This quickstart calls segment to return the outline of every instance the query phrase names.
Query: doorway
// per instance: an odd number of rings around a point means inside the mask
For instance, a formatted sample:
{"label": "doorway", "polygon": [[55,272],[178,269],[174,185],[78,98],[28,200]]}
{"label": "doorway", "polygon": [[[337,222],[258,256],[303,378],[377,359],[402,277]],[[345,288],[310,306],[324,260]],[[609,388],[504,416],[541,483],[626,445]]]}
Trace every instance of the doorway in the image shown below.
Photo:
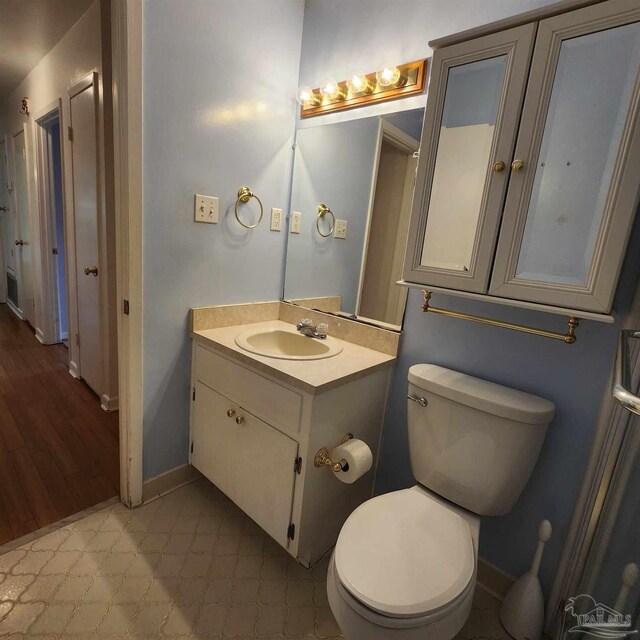
{"label": "doorway", "polygon": [[391,325],[400,326],[402,322],[408,290],[395,284],[402,278],[404,251],[407,238],[417,163],[417,153],[419,142],[386,121],[382,121],[382,126],[375,184],[375,193],[370,214],[366,255],[364,256],[356,314],[368,318],[375,318]]}
{"label": "doorway", "polygon": [[43,292],[43,307],[42,340],[45,344],[63,343],[68,347],[69,327],[69,284],[66,239],[66,219],[63,195],[63,167],[61,145],[61,110],[58,103],[54,108],[36,120],[36,150],[39,178],[40,218],[41,228]]}

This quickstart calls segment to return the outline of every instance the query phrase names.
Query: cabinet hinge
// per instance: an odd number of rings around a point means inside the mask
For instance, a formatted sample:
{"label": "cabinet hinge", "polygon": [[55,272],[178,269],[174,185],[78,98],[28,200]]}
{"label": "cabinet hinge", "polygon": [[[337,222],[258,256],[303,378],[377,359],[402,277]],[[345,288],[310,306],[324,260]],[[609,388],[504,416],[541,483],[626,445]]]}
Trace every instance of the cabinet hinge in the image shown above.
{"label": "cabinet hinge", "polygon": [[58,254],[59,256],[59,252],[57,248],[53,248],[52,250],[52,254],[57,256]]}
{"label": "cabinet hinge", "polygon": [[190,448],[190,452],[193,453],[194,449],[194,445],[192,441]]}
{"label": "cabinet hinge", "polygon": [[124,315],[129,315],[130,311],[129,306],[129,302],[127,299],[123,299],[123,311]]}
{"label": "cabinet hinge", "polygon": [[295,534],[295,525],[294,523],[290,523],[290,524],[287,531],[287,538],[291,540],[294,540]]}
{"label": "cabinet hinge", "polygon": [[75,342],[77,346],[80,346],[80,337],[78,333],[76,333],[75,336]]}
{"label": "cabinet hinge", "polygon": [[196,397],[196,391],[195,387],[193,387],[192,392],[192,400],[195,401]]}
{"label": "cabinet hinge", "polygon": [[301,474],[302,466],[302,459],[301,457],[297,457],[294,462],[294,473]]}
{"label": "cabinet hinge", "polygon": [[71,126],[68,126],[68,140],[72,142],[73,142],[73,130]]}

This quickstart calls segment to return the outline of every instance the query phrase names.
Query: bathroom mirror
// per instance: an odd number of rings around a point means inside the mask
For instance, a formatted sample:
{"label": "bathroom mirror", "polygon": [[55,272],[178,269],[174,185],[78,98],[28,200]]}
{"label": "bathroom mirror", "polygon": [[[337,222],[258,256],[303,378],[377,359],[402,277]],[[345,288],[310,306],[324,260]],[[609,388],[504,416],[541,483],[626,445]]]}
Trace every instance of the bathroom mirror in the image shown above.
{"label": "bathroom mirror", "polygon": [[284,300],[304,306],[400,330],[406,301],[406,290],[395,283],[402,278],[402,268],[415,181],[415,174],[424,110],[417,109],[380,116],[301,128],[297,131],[292,186],[284,293]]}

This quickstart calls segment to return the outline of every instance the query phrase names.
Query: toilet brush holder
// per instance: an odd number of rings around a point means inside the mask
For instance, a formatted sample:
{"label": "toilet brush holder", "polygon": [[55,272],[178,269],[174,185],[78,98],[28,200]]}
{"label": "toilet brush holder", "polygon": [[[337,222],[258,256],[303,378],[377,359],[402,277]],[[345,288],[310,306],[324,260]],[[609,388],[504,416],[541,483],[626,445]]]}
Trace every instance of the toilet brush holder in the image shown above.
{"label": "toilet brush holder", "polygon": [[545,543],[550,539],[552,531],[551,524],[547,519],[540,523],[538,530],[538,542],[530,570],[516,581],[509,590],[500,609],[500,619],[506,631],[517,640],[540,640],[543,631],[544,615],[544,600],[538,574]]}

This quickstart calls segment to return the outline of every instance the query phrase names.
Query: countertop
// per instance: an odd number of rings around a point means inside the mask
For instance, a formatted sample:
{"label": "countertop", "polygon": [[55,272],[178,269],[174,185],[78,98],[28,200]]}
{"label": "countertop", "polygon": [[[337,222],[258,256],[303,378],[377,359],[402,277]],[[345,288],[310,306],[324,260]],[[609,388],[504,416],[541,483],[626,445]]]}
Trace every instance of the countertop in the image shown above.
{"label": "countertop", "polygon": [[236,345],[235,340],[236,336],[249,329],[261,330],[278,329],[295,332],[295,326],[280,320],[270,321],[191,331],[189,335],[204,345],[224,355],[273,377],[289,385],[315,395],[367,375],[395,363],[396,357],[342,340],[343,351],[332,357],[314,360],[290,360],[267,357],[248,352]]}

